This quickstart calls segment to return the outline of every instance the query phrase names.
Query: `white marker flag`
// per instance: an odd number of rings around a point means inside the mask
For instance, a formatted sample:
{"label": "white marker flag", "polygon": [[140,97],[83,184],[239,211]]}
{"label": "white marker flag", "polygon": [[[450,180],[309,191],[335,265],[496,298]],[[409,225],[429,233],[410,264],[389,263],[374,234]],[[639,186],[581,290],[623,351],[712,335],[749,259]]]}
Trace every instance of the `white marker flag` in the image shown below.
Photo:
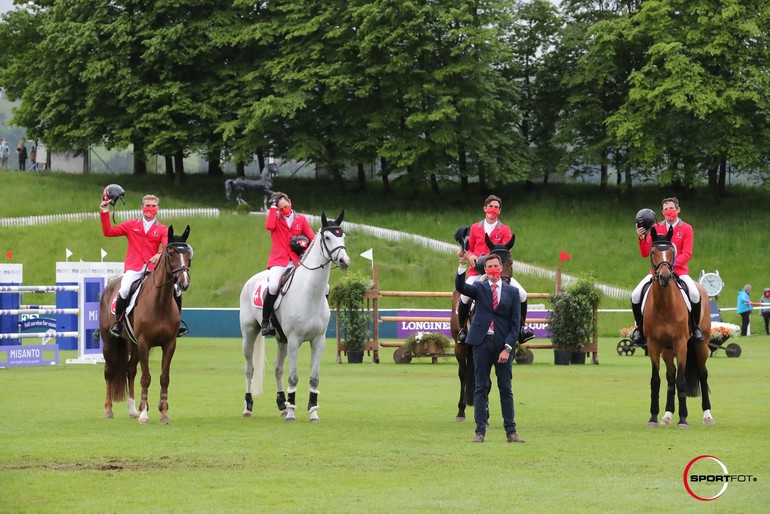
{"label": "white marker flag", "polygon": [[370,249],[360,254],[360,256],[371,261],[373,264],[373,248],[370,248]]}
{"label": "white marker flag", "polygon": [[103,262],[104,258],[107,254],[106,250],[100,249],[101,251],[101,262]]}
{"label": "white marker flag", "polygon": [[68,262],[69,258],[73,255],[71,251],[69,249],[65,248],[65,262]]}

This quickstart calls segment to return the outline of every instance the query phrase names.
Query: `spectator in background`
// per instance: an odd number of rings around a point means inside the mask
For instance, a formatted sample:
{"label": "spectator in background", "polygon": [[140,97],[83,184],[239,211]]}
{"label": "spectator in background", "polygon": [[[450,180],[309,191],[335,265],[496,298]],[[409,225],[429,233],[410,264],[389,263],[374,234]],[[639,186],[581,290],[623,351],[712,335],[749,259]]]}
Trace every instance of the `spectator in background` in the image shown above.
{"label": "spectator in background", "polygon": [[750,299],[750,294],[752,290],[752,286],[750,284],[746,284],[743,289],[738,292],[737,303],[737,313],[742,317],[741,326],[741,336],[747,336],[749,331],[750,315],[753,310],[753,306],[759,304],[752,303]]}
{"label": "spectator in background", "polygon": [[0,142],[0,169],[7,169],[7,164],[9,159],[10,151],[9,144],[8,146],[7,141],[4,137]]}
{"label": "spectator in background", "polygon": [[764,320],[766,335],[770,335],[770,288],[765,288],[761,299],[760,304],[762,308],[760,312]]}
{"label": "spectator in background", "polygon": [[25,171],[26,167],[27,154],[27,150],[25,144],[25,140],[21,139],[18,144],[16,149],[18,157],[19,169],[21,171]]}
{"label": "spectator in background", "polygon": [[37,163],[37,141],[33,141],[32,146],[30,150],[29,157],[31,164],[30,170],[28,171],[37,171],[38,168]]}

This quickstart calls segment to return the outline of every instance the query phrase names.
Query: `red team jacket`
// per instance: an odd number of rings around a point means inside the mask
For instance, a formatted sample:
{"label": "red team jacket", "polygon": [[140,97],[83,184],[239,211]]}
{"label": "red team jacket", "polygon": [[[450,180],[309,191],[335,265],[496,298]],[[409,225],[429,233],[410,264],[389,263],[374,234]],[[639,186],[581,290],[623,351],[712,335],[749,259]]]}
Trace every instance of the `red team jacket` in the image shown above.
{"label": "red team jacket", "polygon": [[[485,221],[481,221],[470,226],[469,243],[469,252],[479,257],[488,254],[491,249],[486,245],[484,225]],[[489,235],[490,238],[495,245],[508,243],[512,238],[512,233],[510,228],[502,223],[498,220],[496,226]],[[470,276],[477,275],[475,269],[469,268],[466,275]]]}
{"label": "red team jacket", "polygon": [[[673,272],[678,275],[689,275],[687,264],[692,257],[693,243],[693,230],[691,226],[680,219],[674,226],[671,242],[676,246],[677,252]],[[652,242],[652,237],[649,233],[646,238],[638,239],[641,255],[644,257],[648,257],[650,253]],[[664,235],[668,232],[664,221],[655,224],[652,228],[658,235]],[[654,272],[651,269],[650,273]]]}
{"label": "red team jacket", "polygon": [[290,260],[297,266],[299,258],[290,248],[290,241],[292,237],[299,235],[304,235],[312,241],[314,238],[314,233],[305,217],[300,214],[295,212],[293,221],[290,228],[275,207],[271,207],[266,217],[265,228],[271,232],[272,246],[268,259],[267,268],[275,266],[287,266]]}
{"label": "red team jacket", "polygon": [[[161,248],[166,246],[168,239],[168,231],[167,227],[155,220],[149,231],[145,235],[142,218],[126,221],[116,226],[111,225],[109,212],[100,212],[103,234],[108,237],[126,236],[128,244],[124,267],[124,271],[141,271],[152,256],[158,253]],[[150,270],[155,266],[151,265],[147,268]]]}

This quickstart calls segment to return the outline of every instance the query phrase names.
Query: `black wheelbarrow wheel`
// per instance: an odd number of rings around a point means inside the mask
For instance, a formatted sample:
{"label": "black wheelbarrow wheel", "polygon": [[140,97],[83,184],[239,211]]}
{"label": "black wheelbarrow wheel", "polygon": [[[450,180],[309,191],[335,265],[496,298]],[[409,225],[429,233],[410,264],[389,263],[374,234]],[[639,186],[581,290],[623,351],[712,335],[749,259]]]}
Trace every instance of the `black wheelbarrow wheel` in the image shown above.
{"label": "black wheelbarrow wheel", "polygon": [[632,344],[631,340],[628,338],[624,338],[619,341],[616,348],[618,355],[622,356],[624,355],[631,356],[635,353],[635,348]]}
{"label": "black wheelbarrow wheel", "polygon": [[726,354],[730,358],[736,358],[741,356],[742,350],[740,346],[736,343],[729,343],[725,349]]}

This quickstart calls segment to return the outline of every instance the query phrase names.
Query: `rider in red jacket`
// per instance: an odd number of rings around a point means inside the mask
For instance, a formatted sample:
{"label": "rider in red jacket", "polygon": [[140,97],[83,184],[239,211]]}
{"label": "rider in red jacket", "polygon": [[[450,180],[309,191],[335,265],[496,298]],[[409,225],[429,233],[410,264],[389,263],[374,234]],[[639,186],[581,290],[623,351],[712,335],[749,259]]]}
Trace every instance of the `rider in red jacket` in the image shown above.
{"label": "rider in red jacket", "polygon": [[293,211],[290,198],[285,193],[275,192],[270,199],[270,208],[266,216],[265,227],[271,233],[272,245],[267,264],[269,270],[268,279],[268,289],[263,304],[263,315],[261,330],[263,336],[268,335],[270,317],[273,312],[273,307],[278,294],[281,277],[286,270],[296,266],[299,262],[299,256],[289,247],[293,236],[305,235],[311,242],[314,237],[314,233],[305,217]]}
{"label": "rider in red jacket", "polygon": [[[673,271],[682,281],[686,283],[691,304],[690,322],[692,338],[697,341],[703,341],[703,336],[699,326],[701,314],[701,301],[700,294],[694,281],[689,275],[688,263],[692,256],[693,248],[693,227],[679,218],[680,208],[678,198],[673,197],[662,200],[662,211],[664,220],[653,225],[648,229],[638,223],[636,229],[641,257],[649,257],[653,241],[649,232],[654,230],[658,235],[665,235],[671,227],[672,235],[671,241],[676,249],[676,254]],[[642,293],[645,285],[651,281],[653,272],[651,269],[649,273],[637,286],[631,294],[632,309],[637,326],[633,336],[632,343],[636,345],[644,344],[646,340],[643,332]]]}
{"label": "rider in red jacket", "polygon": [[[153,195],[145,195],[142,200],[142,218],[128,220],[116,226],[111,225],[109,213],[110,200],[103,200],[100,204],[100,216],[103,234],[107,237],[127,237],[128,243],[123,274],[115,308],[115,321],[110,328],[110,333],[116,337],[120,337],[122,329],[122,317],[125,311],[131,286],[135,281],[141,277],[144,270],[152,271],[161,257],[161,252],[168,242],[168,228],[156,219],[160,199]],[[178,336],[186,335],[187,331],[185,324],[180,324]],[[181,290],[174,296],[181,313]]]}

